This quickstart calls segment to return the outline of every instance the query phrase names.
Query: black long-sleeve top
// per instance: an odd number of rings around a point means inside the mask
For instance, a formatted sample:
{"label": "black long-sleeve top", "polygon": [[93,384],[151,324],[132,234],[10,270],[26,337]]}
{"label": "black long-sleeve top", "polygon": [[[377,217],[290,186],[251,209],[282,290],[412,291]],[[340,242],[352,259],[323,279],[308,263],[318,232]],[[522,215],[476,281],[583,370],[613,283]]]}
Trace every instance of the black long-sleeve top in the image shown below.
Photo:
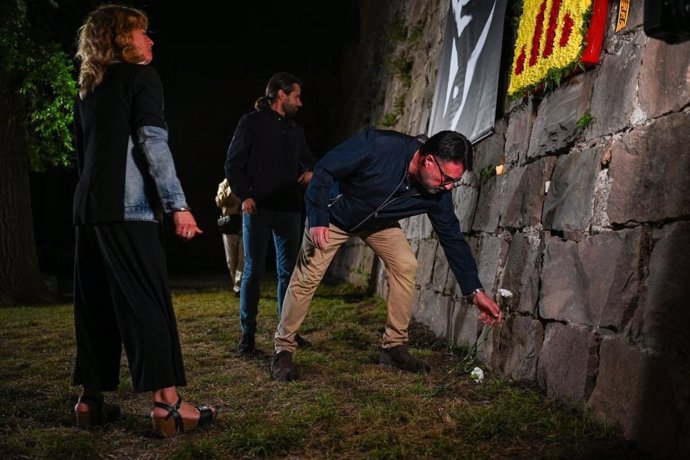
{"label": "black long-sleeve top", "polygon": [[239,121],[228,149],[225,167],[225,174],[234,191],[242,201],[253,197],[259,210],[263,208],[278,211],[287,211],[298,212],[302,211],[303,191],[296,180],[304,171],[312,169],[315,159],[307,144],[303,129],[292,120],[281,115],[270,109],[247,113]]}
{"label": "black long-sleeve top", "polygon": [[163,90],[158,73],[152,66],[126,63],[117,63],[109,66],[103,80],[90,95],[76,101],[75,108],[74,133],[77,153],[77,161],[80,178],[75,191],[73,203],[73,219],[75,224],[89,224],[124,221],[160,221],[162,212],[171,213],[176,209],[187,207],[185,196],[178,178],[168,143],[168,134],[163,112]]}

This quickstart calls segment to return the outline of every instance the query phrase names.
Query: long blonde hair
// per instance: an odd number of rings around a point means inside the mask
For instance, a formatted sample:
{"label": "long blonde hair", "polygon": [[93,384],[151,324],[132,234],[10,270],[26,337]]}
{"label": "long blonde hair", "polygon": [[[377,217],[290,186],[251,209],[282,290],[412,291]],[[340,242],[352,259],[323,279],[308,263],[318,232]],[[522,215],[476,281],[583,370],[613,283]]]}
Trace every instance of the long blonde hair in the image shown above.
{"label": "long blonde hair", "polygon": [[107,4],[101,6],[89,14],[78,32],[78,49],[75,57],[81,61],[79,76],[79,93],[82,98],[92,92],[102,81],[108,65],[118,62],[138,63],[144,59],[131,43],[131,32],[140,29],[146,29],[148,25],[148,18],[145,12],[135,8],[118,5]]}

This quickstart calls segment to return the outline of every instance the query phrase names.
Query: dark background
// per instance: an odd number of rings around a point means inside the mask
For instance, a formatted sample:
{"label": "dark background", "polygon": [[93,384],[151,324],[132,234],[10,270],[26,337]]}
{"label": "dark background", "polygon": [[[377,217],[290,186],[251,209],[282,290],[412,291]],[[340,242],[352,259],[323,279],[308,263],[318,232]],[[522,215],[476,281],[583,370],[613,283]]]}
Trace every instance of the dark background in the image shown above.
{"label": "dark background", "polygon": [[[239,117],[252,109],[254,101],[261,95],[270,76],[279,71],[292,72],[303,80],[303,107],[295,119],[305,130],[309,145],[317,157],[342,140],[346,133],[341,133],[341,100],[347,92],[347,82],[340,77],[359,39],[357,0],[285,0],[276,1],[227,2],[220,13],[220,3],[198,2],[182,5],[168,1],[132,2],[127,4],[145,9],[150,19],[149,32],[155,43],[153,65],[159,71],[163,84],[170,145],[186,196],[200,227],[206,232],[189,243],[178,242],[173,236],[169,219],[163,226],[171,274],[202,273],[223,273],[226,269],[221,237],[214,225],[219,212],[214,202],[217,185],[223,178],[226,152]],[[73,231],[71,223],[71,198],[77,178],[75,171],[62,169],[32,175],[32,197],[37,240],[42,271],[49,276],[56,275],[63,291],[71,286]],[[73,55],[76,32],[84,17],[99,2],[75,2],[69,11],[57,9],[54,20],[72,46],[69,52]]]}

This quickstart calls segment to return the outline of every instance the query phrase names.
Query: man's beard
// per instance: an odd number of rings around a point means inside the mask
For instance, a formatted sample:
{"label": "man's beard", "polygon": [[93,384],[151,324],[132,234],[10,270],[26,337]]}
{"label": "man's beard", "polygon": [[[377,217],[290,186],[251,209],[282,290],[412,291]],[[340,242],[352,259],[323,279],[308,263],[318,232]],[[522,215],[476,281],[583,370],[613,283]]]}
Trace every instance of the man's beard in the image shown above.
{"label": "man's beard", "polygon": [[433,194],[437,194],[445,190],[443,190],[429,185],[428,184],[432,180],[426,172],[420,170],[420,175],[418,183],[427,193]]}
{"label": "man's beard", "polygon": [[283,106],[283,110],[285,113],[285,117],[288,118],[294,118],[298,110],[298,107],[290,104],[285,103]]}

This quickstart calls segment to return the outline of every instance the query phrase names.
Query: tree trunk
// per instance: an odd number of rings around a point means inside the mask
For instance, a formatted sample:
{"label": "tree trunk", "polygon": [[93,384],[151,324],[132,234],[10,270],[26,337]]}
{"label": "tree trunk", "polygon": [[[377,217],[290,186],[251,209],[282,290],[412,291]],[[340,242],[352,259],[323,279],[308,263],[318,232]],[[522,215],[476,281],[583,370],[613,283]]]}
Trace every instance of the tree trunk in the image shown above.
{"label": "tree trunk", "polygon": [[0,169],[1,173],[0,186],[0,306],[43,303],[55,300],[48,290],[40,272],[34,235],[29,178],[29,164],[24,145],[24,134],[19,121],[22,108],[5,72],[0,71]]}

